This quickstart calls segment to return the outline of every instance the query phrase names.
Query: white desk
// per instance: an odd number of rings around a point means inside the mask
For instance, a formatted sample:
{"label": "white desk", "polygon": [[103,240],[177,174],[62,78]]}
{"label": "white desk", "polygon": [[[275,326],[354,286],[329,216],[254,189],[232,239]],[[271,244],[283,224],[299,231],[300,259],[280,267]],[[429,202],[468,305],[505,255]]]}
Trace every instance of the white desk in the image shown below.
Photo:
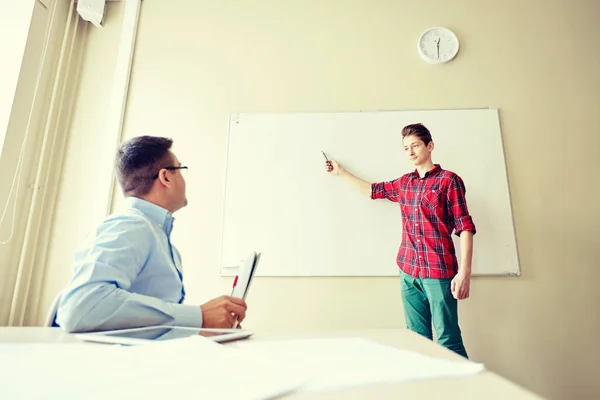
{"label": "white desk", "polygon": [[[482,400],[506,399],[515,400],[533,400],[542,398],[489,371],[484,372],[471,377],[452,379],[431,380],[398,384],[373,385],[327,393],[299,393],[286,396],[282,398],[287,400],[346,399],[411,399]],[[359,337],[404,349],[408,349],[432,356],[450,359],[460,357],[450,351],[412,332],[402,329],[391,329],[387,330],[369,330],[334,332],[330,331],[294,332],[282,331],[257,332],[250,340],[350,337]],[[0,327],[0,342],[53,343],[79,341],[72,335],[67,334],[58,328],[14,328]]]}

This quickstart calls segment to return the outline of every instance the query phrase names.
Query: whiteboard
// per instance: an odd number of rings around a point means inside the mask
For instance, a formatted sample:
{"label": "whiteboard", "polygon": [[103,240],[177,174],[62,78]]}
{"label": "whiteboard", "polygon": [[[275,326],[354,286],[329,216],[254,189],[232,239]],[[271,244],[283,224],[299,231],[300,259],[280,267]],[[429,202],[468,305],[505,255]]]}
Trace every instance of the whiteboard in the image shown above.
{"label": "whiteboard", "polygon": [[[256,276],[398,276],[396,257],[402,234],[400,204],[384,200],[371,200],[344,180],[325,171],[325,160],[321,150],[344,166],[347,170],[369,182],[392,180],[415,169],[404,156],[400,129],[407,124],[420,122],[427,126],[434,140],[433,162],[460,175],[465,182],[467,200],[477,231],[474,240],[472,275],[520,275],[509,189],[498,109],[483,109],[387,111],[377,112],[291,113],[258,113],[234,114],[230,116],[221,253],[221,275],[229,275],[244,256],[253,251],[263,252]],[[460,254],[459,238],[453,235],[458,258]]]}

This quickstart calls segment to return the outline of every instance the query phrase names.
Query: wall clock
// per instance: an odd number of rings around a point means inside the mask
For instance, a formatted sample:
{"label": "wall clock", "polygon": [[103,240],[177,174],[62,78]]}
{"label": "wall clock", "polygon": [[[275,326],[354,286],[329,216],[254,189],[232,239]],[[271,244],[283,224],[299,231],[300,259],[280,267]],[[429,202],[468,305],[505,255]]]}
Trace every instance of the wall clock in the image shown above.
{"label": "wall clock", "polygon": [[428,29],[420,35],[417,45],[418,52],[422,59],[431,64],[436,64],[447,63],[456,57],[459,49],[459,41],[456,35],[449,29],[442,27],[433,27]]}

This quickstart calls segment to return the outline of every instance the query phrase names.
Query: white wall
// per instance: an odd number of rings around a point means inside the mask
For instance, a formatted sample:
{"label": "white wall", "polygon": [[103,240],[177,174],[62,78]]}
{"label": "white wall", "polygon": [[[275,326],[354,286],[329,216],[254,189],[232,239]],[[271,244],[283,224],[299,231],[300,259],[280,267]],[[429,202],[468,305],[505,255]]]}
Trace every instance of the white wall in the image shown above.
{"label": "white wall", "polygon": [[[522,1],[464,0],[450,4],[440,0],[421,1],[261,1],[255,2],[171,0],[143,2],[124,133],[125,138],[143,134],[172,136],[179,159],[191,167],[188,176],[189,206],[178,214],[173,237],[183,254],[189,302],[199,302],[230,290],[231,279],[221,279],[218,273],[228,113],[234,112],[267,111],[313,111],[500,106],[523,277],[474,278],[470,299],[461,303],[460,312],[465,339],[470,355],[493,370],[551,399],[600,398],[600,382],[597,378],[598,348],[594,340],[600,327],[600,314],[589,308],[600,303],[600,292],[596,287],[600,215],[597,207],[600,136],[600,53],[593,51],[591,39],[600,36],[600,3],[594,0]],[[70,278],[72,252],[93,223],[86,213],[88,203],[102,194],[95,191],[94,176],[107,166],[93,165],[96,146],[101,140],[123,3],[109,4],[106,28],[90,31],[79,96],[62,181],[44,295],[47,303]],[[342,329],[404,326],[397,278],[267,278],[256,280],[249,298],[248,328],[279,328]],[[424,64],[416,53],[416,39],[423,29],[440,24],[453,28],[462,41],[460,54],[454,62],[437,68]]]}

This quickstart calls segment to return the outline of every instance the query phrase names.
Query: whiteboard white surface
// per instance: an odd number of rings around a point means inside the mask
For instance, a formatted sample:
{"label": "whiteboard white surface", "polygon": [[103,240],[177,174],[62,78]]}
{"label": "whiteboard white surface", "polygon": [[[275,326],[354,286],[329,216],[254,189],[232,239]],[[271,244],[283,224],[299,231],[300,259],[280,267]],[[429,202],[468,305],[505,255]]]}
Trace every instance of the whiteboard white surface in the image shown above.
{"label": "whiteboard white surface", "polygon": [[[465,182],[468,206],[476,227],[472,268],[473,275],[520,275],[498,109],[463,109],[366,112],[254,114],[233,114],[230,119],[223,225],[221,274],[226,276],[245,254],[254,251],[262,252],[261,264],[256,276],[398,276],[396,257],[402,234],[400,206],[387,200],[371,200],[341,178],[327,173],[322,150],[352,173],[370,182],[392,180],[415,169],[404,156],[400,129],[407,124],[421,122],[431,130],[435,146],[432,156],[433,162],[460,175]],[[459,239],[453,235],[458,258],[460,254]]]}

